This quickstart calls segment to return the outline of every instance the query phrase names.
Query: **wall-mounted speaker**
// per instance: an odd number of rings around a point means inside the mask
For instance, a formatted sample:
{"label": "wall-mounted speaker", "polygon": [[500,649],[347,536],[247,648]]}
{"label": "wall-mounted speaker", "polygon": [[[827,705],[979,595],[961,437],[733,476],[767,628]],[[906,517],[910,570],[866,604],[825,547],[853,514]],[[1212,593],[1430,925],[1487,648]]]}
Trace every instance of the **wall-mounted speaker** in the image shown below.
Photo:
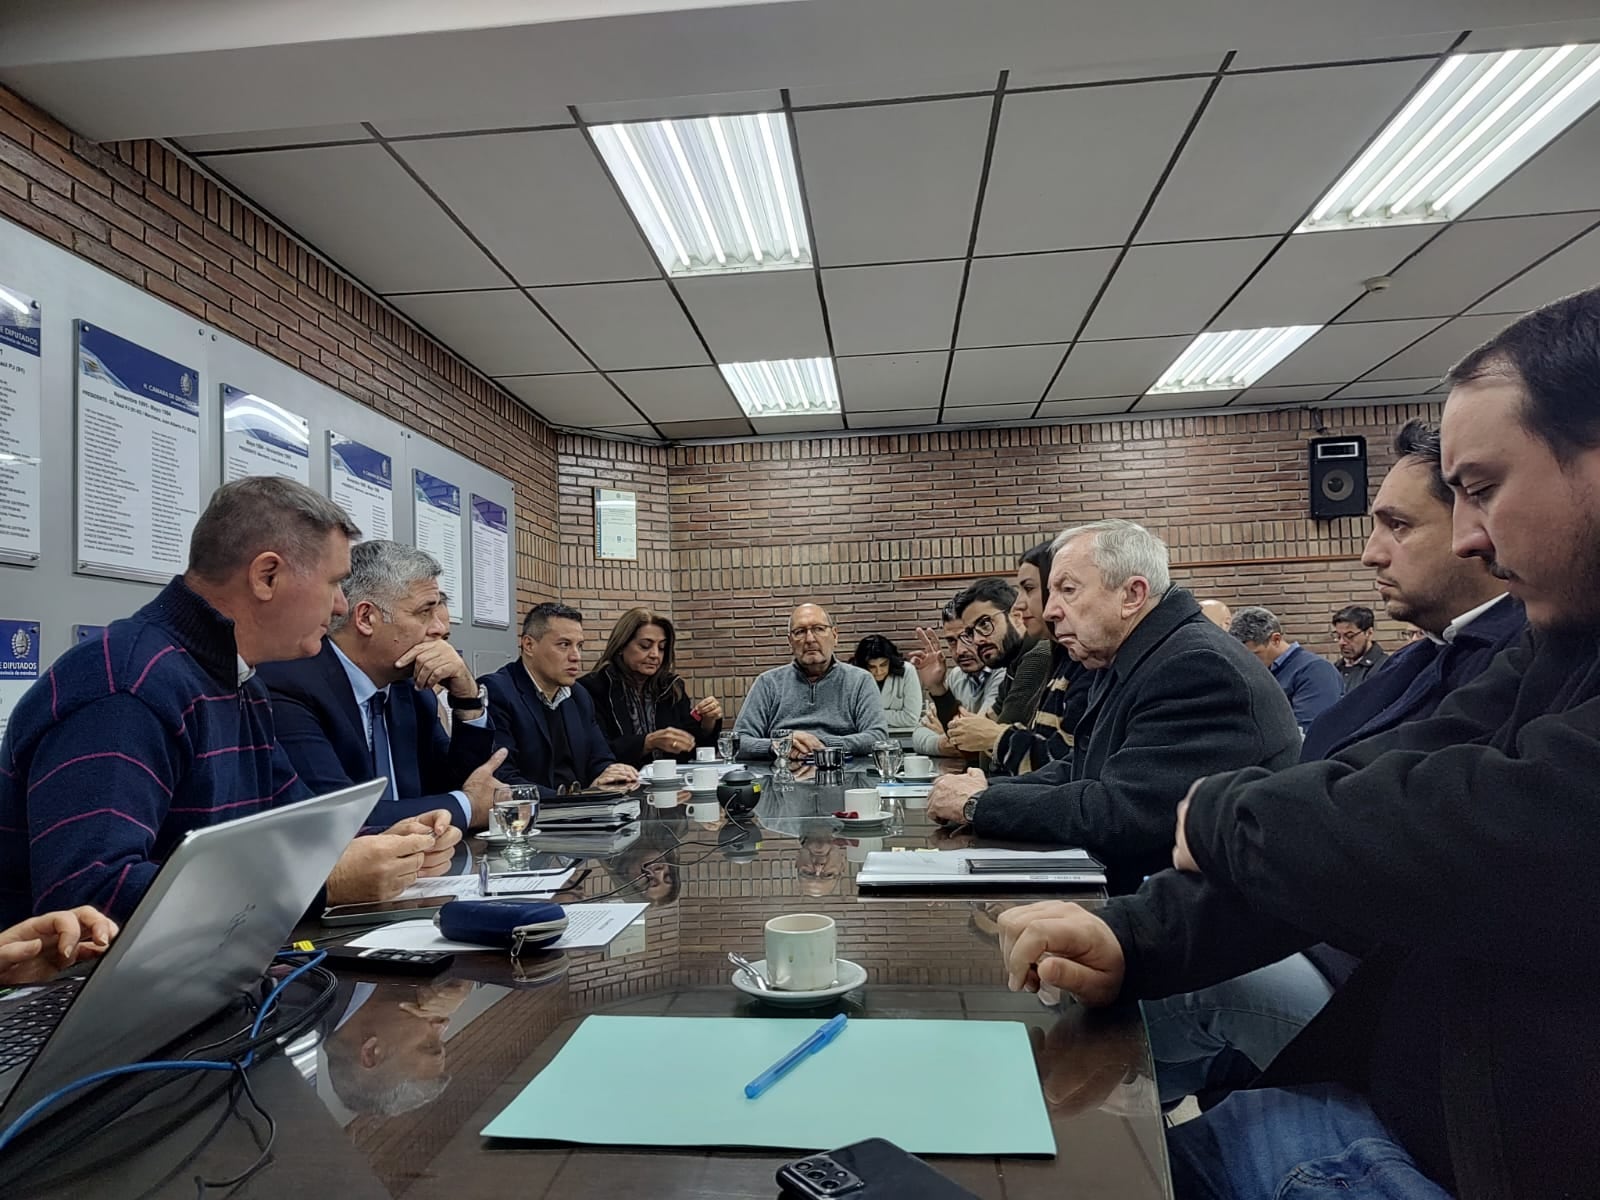
{"label": "wall-mounted speaker", "polygon": [[1367,483],[1367,451],[1365,437],[1316,437],[1309,442],[1310,515],[1317,519],[1365,515],[1368,506]]}

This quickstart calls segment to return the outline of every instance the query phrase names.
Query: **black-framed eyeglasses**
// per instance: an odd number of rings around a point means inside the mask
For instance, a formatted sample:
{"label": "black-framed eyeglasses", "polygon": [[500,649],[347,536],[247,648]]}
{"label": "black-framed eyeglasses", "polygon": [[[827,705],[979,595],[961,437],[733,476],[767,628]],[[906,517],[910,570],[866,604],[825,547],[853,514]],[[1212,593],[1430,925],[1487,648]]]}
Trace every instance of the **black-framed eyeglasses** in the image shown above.
{"label": "black-framed eyeglasses", "polygon": [[975,645],[977,638],[989,638],[996,630],[999,619],[999,614],[987,614],[965,628],[955,637],[957,642]]}

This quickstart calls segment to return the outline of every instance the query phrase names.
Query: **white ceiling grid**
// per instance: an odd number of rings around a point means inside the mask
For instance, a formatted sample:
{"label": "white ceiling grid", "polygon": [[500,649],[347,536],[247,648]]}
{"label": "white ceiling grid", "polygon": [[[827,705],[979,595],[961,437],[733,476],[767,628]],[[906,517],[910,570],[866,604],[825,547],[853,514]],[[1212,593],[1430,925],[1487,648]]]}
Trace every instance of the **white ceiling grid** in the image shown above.
{"label": "white ceiling grid", "polygon": [[[1488,34],[1357,40],[1307,53],[1269,50],[1056,72],[1036,69],[962,80],[906,81],[418,120],[368,122],[183,139],[182,147],[555,424],[650,438],[734,437],[766,432],[1006,423],[1147,413],[1406,399],[1434,392],[1441,371],[1516,313],[1600,279],[1600,109],[1586,116],[1455,223],[1291,234],[1306,213],[1451,48],[1495,43]],[[592,146],[590,123],[777,110],[790,124],[816,265],[810,269],[668,278]],[[1293,324],[1327,325],[1247,391],[1149,396],[1145,391],[1200,331]],[[834,356],[843,413],[747,420],[722,379],[716,363]],[[1374,276],[1392,277],[1383,290],[1363,290]]]}

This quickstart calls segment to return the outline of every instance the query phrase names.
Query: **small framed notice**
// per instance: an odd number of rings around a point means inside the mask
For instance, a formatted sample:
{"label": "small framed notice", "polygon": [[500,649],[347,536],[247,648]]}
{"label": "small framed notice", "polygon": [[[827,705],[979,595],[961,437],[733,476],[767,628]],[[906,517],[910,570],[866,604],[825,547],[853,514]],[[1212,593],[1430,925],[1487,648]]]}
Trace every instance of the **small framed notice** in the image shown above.
{"label": "small framed notice", "polygon": [[636,560],[638,556],[636,492],[595,488],[595,522],[598,557],[602,559]]}

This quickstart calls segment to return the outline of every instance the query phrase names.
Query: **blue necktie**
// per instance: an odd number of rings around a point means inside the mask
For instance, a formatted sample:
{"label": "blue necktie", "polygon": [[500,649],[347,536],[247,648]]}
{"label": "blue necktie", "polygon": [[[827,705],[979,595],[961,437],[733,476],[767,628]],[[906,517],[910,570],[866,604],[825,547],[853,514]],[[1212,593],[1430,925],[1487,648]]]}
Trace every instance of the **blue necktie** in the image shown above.
{"label": "blue necktie", "polygon": [[379,691],[372,696],[368,703],[371,727],[371,739],[374,769],[374,777],[387,776],[389,780],[379,802],[387,802],[395,799],[395,786],[393,778],[393,764],[386,718],[386,705],[387,695],[385,691]]}

